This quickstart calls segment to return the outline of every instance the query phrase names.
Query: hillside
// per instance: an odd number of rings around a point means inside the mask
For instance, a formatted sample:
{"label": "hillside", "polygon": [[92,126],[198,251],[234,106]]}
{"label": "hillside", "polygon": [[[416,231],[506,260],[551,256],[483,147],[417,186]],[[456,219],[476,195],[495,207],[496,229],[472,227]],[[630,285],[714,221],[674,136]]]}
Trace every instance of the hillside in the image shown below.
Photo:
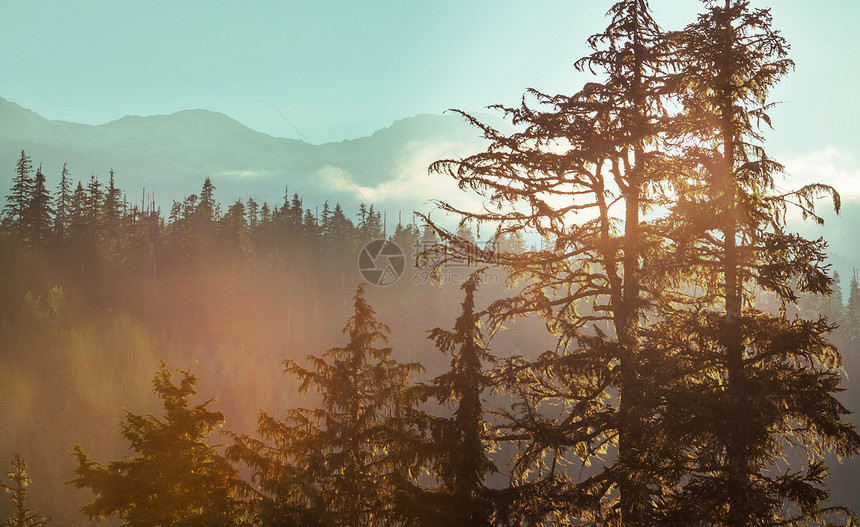
{"label": "hillside", "polygon": [[[457,155],[474,149],[481,142],[474,131],[457,116],[421,115],[400,120],[368,137],[316,145],[299,140],[273,137],[253,130],[223,114],[204,110],[186,110],[169,115],[129,116],[97,126],[49,120],[12,102],[0,98],[0,185],[7,188],[14,162],[22,148],[40,162],[49,180],[56,178],[65,162],[75,178],[85,178],[94,173],[101,178],[112,168],[125,189],[155,189],[157,202],[164,207],[173,199],[196,192],[205,177],[211,177],[225,202],[251,196],[260,201],[282,200],[286,186],[311,200],[338,199],[348,206],[371,199],[359,195],[355,186],[371,189],[403,177],[426,174],[427,164],[440,156]],[[398,196],[388,196],[389,208],[402,208],[408,205]]]}

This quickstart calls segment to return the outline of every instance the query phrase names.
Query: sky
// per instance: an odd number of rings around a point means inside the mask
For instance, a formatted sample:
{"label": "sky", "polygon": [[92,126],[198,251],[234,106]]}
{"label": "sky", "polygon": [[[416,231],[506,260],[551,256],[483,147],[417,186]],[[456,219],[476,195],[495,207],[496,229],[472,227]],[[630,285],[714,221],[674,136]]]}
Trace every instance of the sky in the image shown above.
{"label": "sky", "polygon": [[[475,111],[493,103],[516,104],[529,86],[548,93],[572,93],[586,78],[571,67],[574,61],[586,53],[585,38],[605,26],[610,1],[578,0],[436,0],[427,3],[392,0],[294,2],[206,0],[127,2],[96,0],[0,0],[0,95],[49,118],[97,125],[128,115],[166,114],[185,109],[202,108],[225,113],[250,127],[275,136],[300,138],[316,144],[368,135],[398,119],[421,113],[440,113],[451,107]],[[860,34],[856,29],[860,8],[858,0],[823,0],[814,6],[806,0],[752,0],[754,7],[772,7],[775,25],[789,41],[797,67],[773,93],[782,104],[772,112],[775,130],[767,135],[770,153],[806,179],[823,178],[841,185],[847,197],[860,197],[860,149],[857,138],[860,107],[855,95],[860,79]],[[651,0],[656,19],[667,29],[678,29],[693,19],[702,6],[697,0]]]}

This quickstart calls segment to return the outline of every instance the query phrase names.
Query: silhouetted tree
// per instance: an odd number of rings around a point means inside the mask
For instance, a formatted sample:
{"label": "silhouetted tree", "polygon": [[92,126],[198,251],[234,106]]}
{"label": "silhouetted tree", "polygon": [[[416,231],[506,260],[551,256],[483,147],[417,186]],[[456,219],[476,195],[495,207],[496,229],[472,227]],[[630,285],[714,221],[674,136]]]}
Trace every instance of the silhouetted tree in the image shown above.
{"label": "silhouetted tree", "polygon": [[435,328],[429,332],[439,351],[451,357],[451,369],[428,384],[422,384],[413,389],[418,399],[423,402],[434,399],[444,407],[453,409],[452,417],[438,417],[428,412],[413,411],[413,418],[426,435],[423,441],[416,442],[417,456],[424,461],[426,472],[439,482],[438,486],[425,489],[406,482],[399,501],[400,512],[408,524],[420,526],[445,525],[456,527],[491,525],[499,524],[500,514],[486,483],[487,476],[497,471],[488,454],[494,447],[488,436],[490,426],[486,420],[483,405],[483,393],[494,384],[485,368],[496,360],[488,351],[479,328],[479,320],[474,311],[474,294],[481,274],[475,273],[461,286],[466,295],[453,331]]}
{"label": "silhouetted tree", "polygon": [[389,329],[376,319],[375,313],[365,300],[363,285],[354,296],[354,314],[343,330],[349,340],[345,347],[332,348],[320,356],[309,356],[310,367],[306,368],[290,360],[284,362],[284,372],[298,377],[303,393],[313,389],[319,395],[320,405],[314,409],[289,409],[283,422],[261,411],[258,429],[260,440],[245,436],[235,436],[236,442],[229,450],[230,458],[246,462],[253,470],[259,493],[257,508],[262,525],[280,525],[361,526],[393,524],[392,511],[395,486],[392,480],[410,471],[409,460],[398,459],[390,442],[400,434],[392,427],[393,417],[402,412],[410,374],[420,369],[417,364],[401,364],[391,359],[391,347],[377,347],[377,343],[386,343]]}
{"label": "silhouetted tree", "polygon": [[[486,198],[486,211],[464,211],[442,202],[441,209],[462,215],[461,226],[468,222],[497,224],[495,239],[530,231],[542,236],[546,246],[532,251],[483,253],[462,233],[438,232],[447,243],[446,258],[437,259],[443,266],[449,258],[502,264],[513,280],[524,279],[524,286],[516,297],[500,300],[489,308],[494,323],[531,312],[544,316],[563,349],[570,344],[569,359],[555,354],[544,355],[546,371],[564,372],[572,392],[581,387],[568,376],[579,371],[585,384],[591,384],[593,370],[604,369],[598,377],[609,381],[569,395],[587,405],[604,397],[600,392],[611,387],[619,391],[614,419],[606,419],[602,411],[591,414],[594,421],[574,423],[584,416],[572,414],[550,435],[533,429],[534,440],[548,456],[572,447],[571,440],[595,443],[574,449],[590,456],[607,437],[617,441],[618,461],[606,475],[614,484],[592,489],[606,498],[595,514],[621,519],[627,525],[642,525],[657,478],[644,461],[644,423],[648,418],[639,363],[640,329],[647,308],[668,302],[675,289],[661,269],[647,266],[662,250],[653,222],[643,218],[666,198],[662,190],[673,173],[666,169],[665,136],[668,117],[664,107],[668,84],[666,42],[645,0],[623,0],[612,5],[608,29],[588,39],[593,52],[575,64],[600,76],[573,95],[546,95],[531,89],[537,105],[501,109],[522,131],[507,135],[463,113],[492,143],[484,152],[459,160],[439,160],[430,169],[453,176],[462,188],[476,190]],[[598,322],[607,338],[594,341],[582,329]],[[556,367],[567,360],[576,361],[577,369]],[[518,421],[519,434],[524,433],[528,419]],[[588,369],[581,366],[584,360],[592,361]],[[569,396],[555,392],[563,401]]]}
{"label": "silhouetted tree", "polygon": [[[850,456],[860,447],[860,437],[844,417],[847,412],[834,396],[839,389],[841,357],[825,335],[833,328],[823,320],[796,320],[755,310],[749,303],[752,286],[776,293],[782,303],[797,301],[793,285],[806,292],[829,294],[831,281],[826,272],[823,240],[811,241],[785,231],[784,216],[787,206],[798,203],[805,217],[816,218],[813,199],[831,194],[838,213],[839,197],[829,186],[812,185],[784,195],[776,191],[773,176],[783,168],[765,154],[759,123],[770,125],[768,92],[792,66],[785,41],[773,28],[769,11],[751,9],[746,0],[727,0],[713,4],[677,37],[681,100],[690,143],[685,152],[686,181],[675,188],[679,197],[673,208],[675,264],[687,270],[687,279],[704,289],[703,299],[716,299],[712,307],[671,317],[672,326],[683,327],[690,340],[680,339],[676,350],[689,349],[689,390],[682,389],[671,396],[678,402],[677,412],[687,429],[690,455],[685,461],[689,473],[676,502],[664,506],[663,524],[778,525],[820,519],[828,512],[848,512],[837,508],[821,508],[827,499],[826,471],[819,458],[827,451]],[[794,463],[791,471],[776,468],[792,444],[804,446],[798,450],[803,463]]]}
{"label": "silhouetted tree", "polygon": [[27,241],[33,247],[45,248],[53,233],[53,209],[51,205],[51,197],[46,185],[46,180],[40,166],[37,170],[32,183],[32,187],[27,206],[24,212],[23,219],[25,224]]}
{"label": "silhouetted tree", "polygon": [[3,209],[3,216],[7,223],[9,231],[20,239],[24,239],[28,233],[27,231],[25,215],[32,198],[33,181],[31,175],[33,165],[30,157],[22,150],[21,155],[16,164],[15,174],[12,181],[11,193],[6,197],[7,201]]}
{"label": "silhouetted tree", "polygon": [[250,230],[246,215],[245,207],[241,200],[237,200],[234,204],[229,207],[227,211],[220,220],[219,229],[219,233],[224,248],[228,253],[233,255],[236,261],[245,262],[252,260],[254,256],[254,253],[250,238]]}
{"label": "silhouetted tree", "polygon": [[27,506],[27,488],[31,483],[27,470],[26,462],[16,455],[12,462],[12,470],[6,474],[13,485],[0,483],[0,488],[10,495],[13,505],[13,514],[2,524],[2,527],[43,527],[49,523],[50,517],[39,515],[36,510]]}
{"label": "silhouetted tree", "polygon": [[72,184],[69,171],[65,162],[62,169],[60,181],[57,188],[55,213],[54,220],[54,232],[55,240],[59,243],[64,243],[68,235],[68,231],[72,194]]}
{"label": "silhouetted tree", "polygon": [[130,444],[133,455],[103,466],[89,458],[78,444],[74,446],[73,453],[78,463],[72,483],[77,489],[90,489],[96,498],[81,510],[91,519],[119,519],[124,526],[160,526],[193,525],[218,526],[244,524],[244,503],[235,494],[242,485],[235,470],[206,439],[224,420],[223,414],[209,409],[210,400],[192,407],[188,400],[197,394],[194,387],[198,379],[188,371],[177,370],[181,377],[178,383],[174,382],[174,375],[163,361],[153,381],[154,392],[162,401],[165,414],[162,418],[125,411],[125,419],[121,422],[122,434]]}
{"label": "silhouetted tree", "polygon": [[119,231],[123,213],[122,206],[122,193],[115,183],[115,173],[112,168],[109,172],[109,183],[104,198],[104,230],[108,256],[111,257],[120,251],[122,242]]}
{"label": "silhouetted tree", "polygon": [[860,282],[858,282],[858,278],[856,270],[855,270],[850,283],[848,301],[845,307],[845,323],[847,340],[852,347],[852,350],[855,354],[860,348]]}

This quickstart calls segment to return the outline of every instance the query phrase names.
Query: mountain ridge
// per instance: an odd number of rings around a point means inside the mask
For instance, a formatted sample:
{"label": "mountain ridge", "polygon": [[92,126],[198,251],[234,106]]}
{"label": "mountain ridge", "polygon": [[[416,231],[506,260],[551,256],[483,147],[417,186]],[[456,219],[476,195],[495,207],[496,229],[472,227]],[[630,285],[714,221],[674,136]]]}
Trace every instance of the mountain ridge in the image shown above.
{"label": "mountain ridge", "polygon": [[[74,178],[95,174],[104,178],[110,169],[115,169],[122,188],[158,187],[161,195],[179,197],[197,191],[204,178],[213,178],[222,199],[231,200],[252,195],[256,199],[281,199],[285,186],[311,199],[337,199],[349,202],[364,199],[354,188],[371,188],[398,179],[416,149],[432,148],[435,154],[454,155],[473,148],[481,142],[476,131],[455,116],[423,114],[400,119],[368,136],[315,145],[299,139],[276,137],[253,129],[225,114],[204,109],[191,109],[149,116],[127,115],[104,124],[90,125],[48,119],[29,109],[0,97],[0,182],[8,186],[15,161],[23,148],[42,167],[50,181],[58,176],[63,163],[68,163]],[[351,183],[332,185],[332,176],[337,181]]]}
{"label": "mountain ridge", "polygon": [[[67,163],[74,180],[85,180],[92,174],[104,181],[110,169],[116,170],[118,186],[135,196],[144,189],[160,198],[157,202],[165,211],[172,201],[197,192],[207,176],[216,184],[218,200],[224,203],[252,197],[259,202],[282,204],[286,192],[299,194],[311,206],[334,200],[354,211],[360,201],[376,202],[378,209],[410,211],[421,207],[423,201],[434,197],[448,200],[467,199],[448,178],[430,179],[426,170],[431,162],[446,157],[456,157],[481,149],[487,142],[458,115],[420,114],[399,119],[367,136],[315,145],[302,140],[272,136],[253,129],[223,113],[200,108],[150,116],[127,115],[107,123],[94,125],[47,119],[36,112],[0,97],[0,185],[9,190],[15,164],[23,148],[43,170],[52,189],[56,187],[63,164]],[[860,218],[860,203],[847,202],[842,218],[828,219],[826,231],[811,225],[793,225],[810,237],[823,236],[832,242],[831,257],[835,269],[847,280],[853,268],[860,266],[860,247],[845,241],[853,237],[852,225]],[[494,115],[477,114],[483,121],[500,126],[507,124]]]}

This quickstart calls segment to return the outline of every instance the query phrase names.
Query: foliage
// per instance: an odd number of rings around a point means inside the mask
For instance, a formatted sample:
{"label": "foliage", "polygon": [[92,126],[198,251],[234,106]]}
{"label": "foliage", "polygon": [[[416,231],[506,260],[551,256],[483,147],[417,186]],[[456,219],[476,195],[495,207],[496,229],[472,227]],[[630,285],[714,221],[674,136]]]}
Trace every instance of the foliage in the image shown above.
{"label": "foliage", "polygon": [[3,523],[1,527],[43,527],[49,523],[50,517],[39,515],[36,510],[27,506],[27,488],[31,483],[27,470],[27,463],[16,454],[12,462],[12,470],[6,474],[13,485],[0,483],[0,488],[10,495],[14,507],[13,514]]}
{"label": "foliage", "polygon": [[209,409],[210,400],[192,407],[187,400],[197,394],[194,387],[198,379],[187,370],[176,370],[181,377],[178,383],[173,380],[174,376],[163,361],[152,383],[154,391],[162,401],[165,414],[163,418],[125,411],[125,418],[121,423],[122,433],[134,455],[110,462],[105,467],[93,460],[76,444],[72,452],[78,463],[72,483],[78,489],[90,489],[96,498],[81,510],[91,519],[119,518],[124,526],[212,525],[235,525],[244,523],[244,503],[237,498],[236,491],[242,486],[236,472],[219,453],[217,447],[207,444],[206,439],[224,420],[223,414]]}
{"label": "foliage", "polygon": [[[611,26],[588,41],[596,51],[576,64],[602,76],[572,96],[548,96],[531,89],[537,106],[500,107],[518,131],[507,135],[462,113],[491,143],[485,151],[465,158],[439,161],[430,168],[455,178],[461,188],[480,192],[487,205],[480,211],[460,210],[443,202],[439,206],[467,220],[495,224],[497,239],[511,232],[534,231],[545,239],[544,248],[523,253],[482,255],[483,261],[499,260],[514,279],[526,279],[517,295],[496,302],[488,309],[495,324],[528,313],[540,313],[559,340],[559,350],[534,362],[516,361],[510,369],[533,418],[508,417],[509,426],[531,441],[532,465],[521,470],[539,470],[542,456],[555,456],[577,442],[585,464],[600,455],[607,439],[616,444],[617,460],[596,479],[610,485],[594,514],[598,521],[639,525],[670,520],[661,514],[677,506],[680,515],[670,521],[695,522],[693,510],[702,510],[700,521],[723,521],[731,525],[769,524],[822,517],[825,496],[819,450],[803,449],[804,470],[793,474],[777,468],[786,443],[821,444],[846,455],[857,452],[858,436],[837,399],[840,357],[824,336],[832,327],[820,320],[788,324],[784,314],[767,319],[745,304],[753,286],[775,293],[784,305],[796,301],[795,290],[827,294],[831,280],[824,265],[824,244],[784,231],[786,209],[797,205],[805,217],[817,220],[814,199],[830,195],[838,212],[839,197],[832,188],[817,183],[786,194],[774,192],[773,176],[782,167],[765,155],[758,124],[769,125],[767,92],[793,66],[766,10],[752,10],[746,1],[715,3],[683,31],[664,35],[650,17],[647,1],[618,1],[609,12]],[[668,417],[683,415],[662,397],[681,388],[700,404],[695,411],[736,425],[715,429],[702,421],[684,421],[699,428],[684,428]],[[477,255],[467,237],[436,227],[445,243],[425,256],[432,266]],[[712,354],[697,353],[662,342],[669,321],[679,324]],[[804,378],[810,399],[781,400],[769,394],[801,389],[797,381]],[[549,420],[541,411],[572,401],[573,407],[562,420]],[[693,323],[703,312],[720,321],[717,334]],[[794,419],[817,420],[819,427],[790,426]],[[717,485],[697,495],[702,478]],[[601,408],[591,414],[576,411],[581,404]],[[761,346],[773,338],[785,349]],[[667,400],[681,404],[686,398],[677,395]]]}
{"label": "foliage", "polygon": [[[479,212],[438,204],[462,219],[455,229],[398,223],[391,237],[403,250],[441,243],[421,257],[438,274],[446,264],[501,264],[511,288],[481,312],[475,310],[475,280],[466,283],[462,310],[453,330],[430,330],[437,349],[450,356],[450,370],[423,384],[409,384],[419,365],[397,363],[386,344],[389,333],[358,288],[346,328],[348,342],[302,364],[287,359],[283,366],[312,402],[279,418],[261,412],[257,437],[235,434],[227,456],[250,467],[254,484],[245,484],[207,438],[224,419],[206,403],[190,408],[196,377],[183,370],[178,384],[163,364],[153,383],[166,417],[127,413],[121,427],[134,455],[100,466],[78,448],[75,486],[92,490],[96,498],[85,510],[91,518],[117,518],[129,525],[261,523],[267,525],[540,525],[790,525],[856,518],[850,510],[831,504],[826,459],[855,455],[860,442],[841,395],[842,353],[860,343],[860,289],[854,276],[844,303],[826,264],[826,244],[789,231],[785,220],[790,208],[819,223],[815,200],[828,197],[839,210],[836,190],[818,183],[785,193],[774,182],[784,168],[766,153],[763,130],[771,126],[769,93],[794,64],[768,10],[752,9],[746,0],[710,1],[697,19],[681,31],[664,32],[653,18],[647,0],[619,0],[610,7],[608,27],[587,40],[591,51],[575,65],[592,76],[577,92],[552,96],[532,89],[517,107],[496,106],[515,126],[508,134],[461,113],[490,142],[485,151],[460,159],[440,160],[431,167],[486,198]],[[48,374],[61,379],[66,365],[91,357],[76,322],[102,310],[144,317],[159,334],[182,335],[186,342],[217,354],[226,340],[237,349],[296,347],[295,326],[309,335],[325,327],[356,281],[355,254],[363,242],[388,236],[385,216],[371,204],[361,204],[355,222],[338,202],[312,211],[295,192],[276,205],[241,199],[221,209],[208,177],[199,192],[175,201],[166,215],[150,200],[132,204],[111,178],[73,183],[65,165],[52,198],[45,175],[22,150],[0,225],[0,292],[0,325],[9,337],[1,346],[30,367],[44,359],[41,347],[55,353]],[[556,345],[497,358],[486,348],[481,320],[495,333],[514,318],[539,315]],[[492,251],[478,246],[472,227],[492,227]],[[428,296],[412,303],[421,324],[432,307]],[[255,318],[274,313],[266,336]]]}
{"label": "foliage", "polygon": [[486,348],[474,310],[474,296],[480,275],[474,272],[461,288],[466,292],[461,312],[452,331],[434,327],[429,336],[442,354],[450,355],[451,370],[433,379],[429,384],[418,385],[412,390],[419,401],[435,400],[439,405],[453,409],[452,417],[438,417],[429,412],[415,410],[408,420],[418,423],[418,429],[424,431],[411,447],[423,462],[423,468],[440,483],[437,487],[426,489],[406,483],[399,499],[399,511],[408,524],[465,526],[491,525],[492,518],[499,515],[486,486],[486,476],[497,471],[488,456],[494,447],[489,440],[482,393],[493,384],[482,364],[495,361]]}
{"label": "foliage", "polygon": [[393,525],[392,506],[396,479],[413,471],[410,460],[399,457],[395,439],[402,434],[394,418],[410,404],[404,397],[410,375],[421,368],[416,364],[400,364],[391,358],[392,348],[375,346],[387,342],[388,327],[376,320],[376,314],[366,301],[363,286],[359,286],[354,298],[354,313],[343,330],[349,340],[345,346],[330,349],[320,356],[308,356],[309,369],[289,359],[284,362],[284,372],[293,375],[300,381],[300,390],[305,393],[312,389],[319,395],[319,405],[316,409],[290,408],[282,422],[261,411],[258,430],[261,440],[238,434],[229,451],[230,458],[246,462],[253,470],[257,488],[255,507],[263,524],[342,526]]}

